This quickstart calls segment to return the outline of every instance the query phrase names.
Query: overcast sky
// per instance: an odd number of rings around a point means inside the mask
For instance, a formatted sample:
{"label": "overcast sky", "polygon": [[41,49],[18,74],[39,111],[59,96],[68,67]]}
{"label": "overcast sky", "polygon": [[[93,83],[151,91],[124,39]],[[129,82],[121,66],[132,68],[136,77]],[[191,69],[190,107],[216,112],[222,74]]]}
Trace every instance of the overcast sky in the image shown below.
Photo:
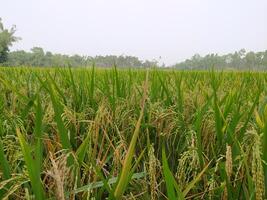
{"label": "overcast sky", "polygon": [[158,59],[161,55],[161,62],[172,64],[190,57],[197,52],[203,55],[210,53],[227,53],[244,48],[248,50],[259,51],[267,49],[267,0],[1,0],[0,15],[5,25],[9,27],[14,23],[17,27],[17,35],[23,39],[13,46],[12,50],[22,49],[29,50],[34,46],[39,46],[47,50],[59,53],[89,55],[130,55],[137,56],[143,59]]}

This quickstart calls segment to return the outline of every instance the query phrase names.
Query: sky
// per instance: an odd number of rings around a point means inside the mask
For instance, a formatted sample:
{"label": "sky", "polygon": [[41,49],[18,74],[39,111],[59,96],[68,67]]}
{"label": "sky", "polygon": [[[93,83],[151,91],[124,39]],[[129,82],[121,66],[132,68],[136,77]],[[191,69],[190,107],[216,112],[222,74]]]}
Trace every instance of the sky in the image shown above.
{"label": "sky", "polygon": [[127,55],[136,56],[143,60],[148,59],[155,59],[162,63],[170,65],[190,57],[197,53],[203,56],[209,53],[216,53],[221,54],[233,52],[242,48],[247,50],[258,51],[267,50],[267,0],[0,0],[0,15],[6,27],[10,27],[14,24],[17,28],[16,35],[23,39],[14,45],[10,50],[30,50],[33,46],[38,46],[54,53],[75,54],[94,56],[99,55]]}

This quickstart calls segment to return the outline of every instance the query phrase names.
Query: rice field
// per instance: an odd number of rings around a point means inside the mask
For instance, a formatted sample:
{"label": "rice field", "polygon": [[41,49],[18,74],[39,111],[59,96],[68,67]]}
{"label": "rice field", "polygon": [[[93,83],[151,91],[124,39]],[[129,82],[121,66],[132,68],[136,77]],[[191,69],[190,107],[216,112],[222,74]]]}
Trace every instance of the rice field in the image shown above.
{"label": "rice field", "polygon": [[98,199],[209,199],[257,199],[266,199],[267,171],[267,73],[260,72],[177,71],[154,69],[141,70],[129,69],[100,69],[94,67],[73,69],[67,68],[0,68],[0,199]]}

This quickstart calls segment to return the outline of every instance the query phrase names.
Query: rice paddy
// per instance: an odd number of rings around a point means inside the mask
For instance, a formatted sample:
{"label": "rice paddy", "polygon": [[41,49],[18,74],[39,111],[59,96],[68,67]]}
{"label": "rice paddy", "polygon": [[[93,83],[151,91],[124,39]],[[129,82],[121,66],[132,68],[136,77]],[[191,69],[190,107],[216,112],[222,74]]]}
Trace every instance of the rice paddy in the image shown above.
{"label": "rice paddy", "polygon": [[88,68],[0,68],[0,199],[153,199],[254,199],[258,200],[266,198],[267,172],[267,89],[267,74],[262,72],[175,71],[175,70],[146,69],[142,70],[128,69],[100,69],[94,67]]}

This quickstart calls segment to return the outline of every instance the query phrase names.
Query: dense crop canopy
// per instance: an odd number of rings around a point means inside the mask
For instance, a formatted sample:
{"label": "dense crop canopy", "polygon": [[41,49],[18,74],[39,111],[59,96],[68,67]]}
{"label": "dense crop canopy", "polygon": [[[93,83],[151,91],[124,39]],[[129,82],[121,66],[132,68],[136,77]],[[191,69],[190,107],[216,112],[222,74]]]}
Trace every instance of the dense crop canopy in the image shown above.
{"label": "dense crop canopy", "polygon": [[178,71],[151,69],[145,70],[119,69],[97,69],[93,68],[88,69],[50,68],[0,68],[0,199],[25,199],[29,198],[42,199],[50,198],[55,199],[173,199],[266,199],[265,188],[267,184],[267,93],[267,74],[254,72],[224,72]]}

